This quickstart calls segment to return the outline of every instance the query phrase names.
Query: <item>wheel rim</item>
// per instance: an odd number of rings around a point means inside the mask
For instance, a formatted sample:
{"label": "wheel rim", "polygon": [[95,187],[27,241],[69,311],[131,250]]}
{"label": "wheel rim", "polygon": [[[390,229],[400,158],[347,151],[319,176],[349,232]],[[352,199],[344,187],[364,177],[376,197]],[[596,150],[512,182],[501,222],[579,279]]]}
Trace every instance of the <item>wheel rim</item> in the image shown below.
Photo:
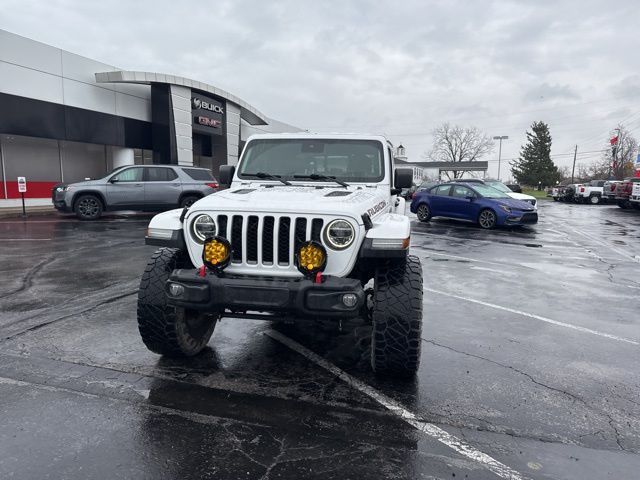
{"label": "wheel rim", "polygon": [[193,338],[198,339],[204,336],[211,326],[213,320],[209,316],[202,314],[198,314],[191,311],[184,311],[184,322],[187,333]]}
{"label": "wheel rim", "polygon": [[490,228],[494,226],[495,222],[495,214],[488,210],[484,210],[486,211],[481,212],[479,220],[480,225],[484,228]]}
{"label": "wheel rim", "polygon": [[591,196],[591,203],[593,204],[597,204],[599,200],[597,196],[593,196],[592,198]]}
{"label": "wheel rim", "polygon": [[85,198],[80,201],[78,205],[79,212],[84,216],[89,216],[87,217],[95,216],[99,210],[99,206],[97,200],[92,198]]}
{"label": "wheel rim", "polygon": [[429,216],[429,210],[428,206],[424,205],[422,205],[418,208],[418,212],[417,212],[419,220],[426,220]]}

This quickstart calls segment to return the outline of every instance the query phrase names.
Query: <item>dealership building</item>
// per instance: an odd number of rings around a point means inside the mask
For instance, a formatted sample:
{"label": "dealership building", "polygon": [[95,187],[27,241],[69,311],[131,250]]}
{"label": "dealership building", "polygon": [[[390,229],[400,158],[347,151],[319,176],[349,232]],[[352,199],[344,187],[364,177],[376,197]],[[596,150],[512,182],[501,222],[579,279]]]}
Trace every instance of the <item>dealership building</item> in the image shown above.
{"label": "dealership building", "polygon": [[138,164],[168,164],[207,167],[217,176],[220,165],[236,163],[245,140],[253,133],[268,132],[291,132],[299,129],[270,118],[245,101],[226,91],[204,82],[163,73],[123,70],[0,29],[0,207],[17,205],[20,197],[17,182],[18,177],[27,177],[27,204],[46,204],[50,202],[51,188],[58,182],[68,183],[102,176],[118,166]]}

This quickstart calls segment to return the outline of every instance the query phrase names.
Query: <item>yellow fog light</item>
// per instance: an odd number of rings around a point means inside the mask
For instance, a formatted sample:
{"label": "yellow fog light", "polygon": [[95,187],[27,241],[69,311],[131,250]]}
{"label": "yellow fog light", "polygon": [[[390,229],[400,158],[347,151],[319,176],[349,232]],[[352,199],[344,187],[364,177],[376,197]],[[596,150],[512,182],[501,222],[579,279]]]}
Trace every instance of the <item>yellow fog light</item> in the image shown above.
{"label": "yellow fog light", "polygon": [[222,270],[228,265],[231,255],[231,247],[229,242],[225,238],[216,236],[217,237],[209,238],[204,242],[202,256],[204,264],[208,267],[215,270]]}
{"label": "yellow fog light", "polygon": [[323,270],[326,264],[327,256],[325,248],[317,242],[311,241],[300,246],[296,254],[296,265],[299,271],[306,275],[314,274]]}

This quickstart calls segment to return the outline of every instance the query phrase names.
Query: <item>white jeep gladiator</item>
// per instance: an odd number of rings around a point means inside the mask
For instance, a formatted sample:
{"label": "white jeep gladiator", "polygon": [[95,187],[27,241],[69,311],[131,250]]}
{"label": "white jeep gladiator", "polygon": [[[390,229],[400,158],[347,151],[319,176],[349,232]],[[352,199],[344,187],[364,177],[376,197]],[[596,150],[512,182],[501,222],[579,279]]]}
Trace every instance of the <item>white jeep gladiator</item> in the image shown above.
{"label": "white jeep gladiator", "polygon": [[220,167],[220,183],[230,187],[195,202],[193,206],[156,215],[149,224],[146,243],[160,247],[153,255],[143,275],[138,296],[138,325],[143,341],[151,351],[168,356],[190,356],[198,353],[206,346],[220,317],[230,317],[292,322],[302,319],[333,322],[360,317],[372,324],[371,365],[375,373],[410,376],[416,372],[420,361],[422,312],[422,270],[419,258],[409,255],[410,222],[405,213],[405,201],[399,194],[412,183],[412,169],[394,169],[392,146],[383,136],[359,135],[319,135],[304,133],[254,135],[248,140],[237,166]]}

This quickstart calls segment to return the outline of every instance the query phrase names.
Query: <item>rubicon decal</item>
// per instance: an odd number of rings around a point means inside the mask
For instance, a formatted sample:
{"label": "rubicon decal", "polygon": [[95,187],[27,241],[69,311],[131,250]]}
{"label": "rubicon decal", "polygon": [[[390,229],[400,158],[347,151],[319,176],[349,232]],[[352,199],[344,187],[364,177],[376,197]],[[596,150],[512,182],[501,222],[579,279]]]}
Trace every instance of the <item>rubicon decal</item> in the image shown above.
{"label": "rubicon decal", "polygon": [[369,216],[373,216],[381,211],[386,207],[387,203],[386,201],[382,201],[373,207],[368,209],[367,212]]}

